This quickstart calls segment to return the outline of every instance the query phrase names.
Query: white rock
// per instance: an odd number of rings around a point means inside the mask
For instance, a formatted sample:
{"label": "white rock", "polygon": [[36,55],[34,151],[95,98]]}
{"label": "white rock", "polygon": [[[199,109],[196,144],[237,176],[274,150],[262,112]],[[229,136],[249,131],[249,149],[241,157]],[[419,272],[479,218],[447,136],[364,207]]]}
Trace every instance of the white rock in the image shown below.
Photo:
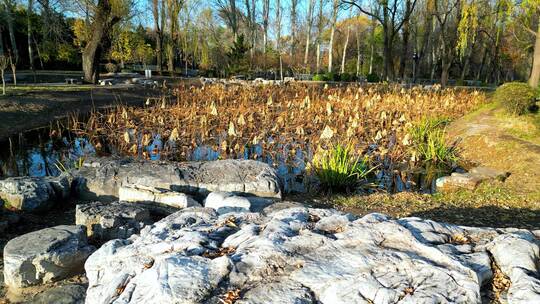
{"label": "white rock", "polygon": [[127,202],[136,202],[147,203],[147,206],[152,206],[156,204],[156,209],[159,209],[159,205],[163,205],[163,207],[170,207],[176,209],[181,209],[183,208],[200,206],[200,204],[190,196],[180,192],[171,191],[166,189],[133,185],[122,185],[119,189],[119,200]]}
{"label": "white rock", "polygon": [[266,198],[281,198],[281,191],[279,179],[274,168],[265,163],[251,160],[221,160],[217,161],[180,163],[172,162],[154,162],[123,160],[108,158],[93,160],[100,164],[84,167],[73,173],[75,177],[74,187],[80,198],[87,200],[99,200],[108,199],[112,201],[119,199],[119,189],[122,185],[153,188],[159,188],[204,197],[213,191],[223,191],[243,193]]}
{"label": "white rock", "polygon": [[540,280],[538,276],[540,270],[538,264],[540,260],[539,246],[533,242],[534,236],[529,233],[518,233],[514,234],[506,234],[496,237],[488,247],[493,257],[503,273],[507,275],[510,279],[511,283],[508,293],[508,299],[509,303],[540,303]]}
{"label": "white rock", "polygon": [[251,204],[248,198],[235,195],[229,192],[211,192],[205,200],[205,207],[214,209],[220,214],[231,212],[240,211],[246,211],[246,212],[250,210]]}
{"label": "white rock", "polygon": [[57,226],[36,231],[20,236],[9,241],[4,248],[4,279],[7,286],[15,289],[54,281],[68,277],[82,272],[84,262],[94,249],[94,247],[88,245],[85,230],[83,226]]}
{"label": "white rock", "polygon": [[32,212],[47,210],[56,202],[66,199],[70,193],[70,184],[65,174],[58,177],[14,177],[0,180],[0,199],[5,201],[9,206],[18,210]]}
{"label": "white rock", "polygon": [[143,206],[130,203],[122,202],[107,203],[99,202],[80,204],[76,206],[75,220],[77,225],[82,225],[86,227],[88,237],[99,240],[108,240],[118,238],[127,238],[132,235],[138,233],[146,224],[150,223],[151,219],[149,211]]}
{"label": "white rock", "polygon": [[[116,240],[108,242],[88,259],[85,266],[89,280],[87,303],[202,303],[229,290],[241,289],[239,303],[415,303],[481,303],[481,288],[492,276],[488,247],[504,273],[511,272],[512,286],[508,296],[512,303],[535,303],[538,295],[534,273],[537,273],[538,249],[532,234],[526,231],[460,227],[417,218],[395,220],[380,214],[371,214],[359,219],[337,211],[297,207],[285,209],[275,208],[264,215],[245,212],[219,215],[211,208],[186,208],[142,230],[140,236],[133,236],[128,240]],[[502,248],[513,248],[506,254]],[[227,197],[216,193],[214,197]]]}

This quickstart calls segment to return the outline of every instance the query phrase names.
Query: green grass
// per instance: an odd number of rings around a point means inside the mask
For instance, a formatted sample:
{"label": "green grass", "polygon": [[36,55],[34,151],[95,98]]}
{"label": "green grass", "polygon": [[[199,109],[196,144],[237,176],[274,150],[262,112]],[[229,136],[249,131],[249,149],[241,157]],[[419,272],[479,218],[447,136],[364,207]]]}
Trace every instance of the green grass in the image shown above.
{"label": "green grass", "polygon": [[348,190],[356,185],[360,180],[365,180],[368,175],[374,168],[369,168],[369,162],[367,157],[363,157],[355,156],[351,145],[344,146],[340,144],[336,144],[324,152],[313,160],[313,166],[314,172],[320,182],[322,187],[329,190],[341,191]]}
{"label": "green grass", "polygon": [[436,118],[434,119],[424,119],[409,129],[410,134],[411,132],[413,143],[413,151],[421,161],[428,162],[434,164],[444,164],[448,165],[455,163],[459,160],[456,145],[448,145],[446,142],[446,136],[445,127],[449,120],[445,118]]}

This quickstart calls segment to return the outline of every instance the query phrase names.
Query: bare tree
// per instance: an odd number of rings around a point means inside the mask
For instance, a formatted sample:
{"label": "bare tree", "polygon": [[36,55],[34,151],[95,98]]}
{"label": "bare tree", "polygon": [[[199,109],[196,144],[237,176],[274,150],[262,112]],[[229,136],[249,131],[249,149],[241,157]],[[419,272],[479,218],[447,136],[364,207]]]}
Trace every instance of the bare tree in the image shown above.
{"label": "bare tree", "polygon": [[225,22],[230,27],[233,34],[233,39],[236,40],[238,36],[239,29],[238,16],[238,12],[236,6],[236,0],[214,0],[220,15]]}
{"label": "bare tree", "polygon": [[276,14],[275,18],[276,36],[276,48],[281,55],[282,50],[281,49],[281,36],[282,16],[282,11],[281,2],[280,0],[276,0]]}
{"label": "bare tree", "polygon": [[13,16],[15,8],[15,2],[12,0],[4,0],[4,2],[6,9],[6,19],[8,26],[9,38],[10,36],[11,49],[15,58],[15,62],[18,62],[19,56],[17,45],[15,37],[14,26],[14,18]]}
{"label": "bare tree", "polygon": [[[32,44],[32,31],[31,20],[31,16],[33,12],[33,0],[28,0],[27,11],[27,34],[28,54],[29,58],[30,68],[34,73],[35,71],[34,60],[34,56]],[[35,74],[34,76],[34,81],[35,79]]]}
{"label": "bare tree", "polygon": [[328,72],[332,72],[333,54],[334,41],[335,31],[339,6],[340,0],[334,0],[332,10],[331,29],[329,46],[328,55]]}
{"label": "bare tree", "polygon": [[154,22],[154,27],[156,35],[156,62],[158,71],[161,75],[162,69],[162,63],[163,61],[162,56],[163,56],[162,52],[163,36],[162,27],[160,22],[162,22],[163,16],[160,12],[160,6],[163,2],[159,0],[152,0],[152,11]]}
{"label": "bare tree", "polygon": [[317,31],[317,35],[316,66],[316,72],[319,73],[320,69],[320,54],[321,52],[322,34],[324,26],[324,22],[323,18],[324,18],[323,12],[324,4],[324,0],[319,0],[318,14],[317,27],[318,33]]}
{"label": "bare tree", "polygon": [[6,91],[5,74],[5,70],[7,67],[9,63],[9,61],[7,57],[3,54],[1,55],[0,56],[0,69],[2,81],[2,87],[3,95],[6,95]]}
{"label": "bare tree", "polygon": [[269,15],[270,7],[270,0],[263,0],[262,22],[263,26],[263,53],[266,54],[268,38]]}
{"label": "bare tree", "polygon": [[340,72],[343,74],[345,71],[345,67],[347,50],[349,42],[350,32],[350,26],[351,25],[347,26],[347,31],[346,38],[343,50],[342,60],[341,64],[341,68]]}
{"label": "bare tree", "polygon": [[[99,61],[102,53],[108,51],[111,45],[111,40],[109,36],[113,26],[121,20],[125,16],[125,12],[120,9],[121,5],[120,3],[112,3],[116,0],[98,0],[97,5],[89,5],[93,12],[93,17],[90,26],[91,37],[84,48],[82,56],[84,79],[86,82],[93,83],[97,83],[99,78]],[[115,4],[115,9],[113,9],[113,4]]]}
{"label": "bare tree", "polygon": [[297,10],[298,0],[291,0],[290,17],[291,31],[290,36],[291,34],[291,42],[290,55],[292,56],[294,55],[297,41],[296,42],[297,28]]}
{"label": "bare tree", "polygon": [[312,28],[314,19],[313,14],[315,2],[315,0],[307,0],[309,1],[308,6],[307,17],[306,42],[304,57],[304,65],[308,71],[309,72],[308,60],[309,54],[310,43],[311,33]]}
{"label": "bare tree", "polygon": [[409,10],[404,7],[404,2],[409,0],[373,0],[369,7],[364,6],[362,0],[341,0],[344,4],[356,6],[361,12],[377,20],[381,25],[383,29],[384,67],[384,77],[388,79],[393,79],[394,75],[394,69],[392,61],[393,57],[394,42],[404,23],[409,20],[418,0],[412,0]]}

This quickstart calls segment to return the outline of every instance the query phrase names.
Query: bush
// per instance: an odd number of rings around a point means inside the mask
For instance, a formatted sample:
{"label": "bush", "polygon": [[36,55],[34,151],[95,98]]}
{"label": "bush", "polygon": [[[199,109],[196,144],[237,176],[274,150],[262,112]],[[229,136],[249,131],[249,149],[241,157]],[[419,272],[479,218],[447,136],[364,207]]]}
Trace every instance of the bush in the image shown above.
{"label": "bush", "polygon": [[347,73],[342,73],[340,76],[340,80],[344,82],[350,82],[355,80],[355,76],[351,74]]}
{"label": "bush", "polygon": [[338,191],[343,190],[347,190],[351,187],[355,186],[358,182],[366,178],[373,169],[369,169],[369,165],[367,156],[363,158],[355,156],[351,145],[343,146],[338,144],[325,151],[320,155],[314,157],[313,164],[314,171],[319,180],[324,188]]}
{"label": "bush", "polygon": [[328,72],[324,74],[325,79],[328,81],[340,81],[340,79],[339,75],[332,72]]}
{"label": "bush", "polygon": [[115,73],[117,69],[117,68],[116,64],[112,63],[111,64],[110,62],[105,65],[105,70],[106,68],[107,72],[111,73]]}
{"label": "bush", "polygon": [[419,160],[435,164],[441,164],[449,166],[456,163],[459,158],[456,145],[447,145],[445,137],[445,125],[448,123],[448,119],[424,119],[413,126],[409,131],[412,136],[412,146]]}
{"label": "bush", "polygon": [[498,87],[494,95],[494,101],[498,103],[504,107],[508,112],[514,115],[521,115],[525,114],[534,108],[537,91],[525,83],[515,82],[509,82],[511,83],[506,83]]}
{"label": "bush", "polygon": [[367,82],[372,83],[376,83],[380,82],[380,78],[377,74],[371,73],[372,74],[368,74],[366,78]]}
{"label": "bush", "polygon": [[326,81],[325,76],[322,74],[315,74],[312,79],[314,81]]}

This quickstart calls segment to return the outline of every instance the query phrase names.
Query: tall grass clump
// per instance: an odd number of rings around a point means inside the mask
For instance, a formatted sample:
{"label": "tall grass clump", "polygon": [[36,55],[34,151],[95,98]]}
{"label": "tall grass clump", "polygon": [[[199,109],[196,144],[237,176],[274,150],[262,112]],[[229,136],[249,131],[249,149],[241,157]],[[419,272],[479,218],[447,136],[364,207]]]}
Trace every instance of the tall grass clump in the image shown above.
{"label": "tall grass clump", "polygon": [[352,145],[346,145],[336,144],[329,149],[322,152],[313,159],[313,166],[314,172],[324,189],[339,191],[348,190],[355,186],[361,181],[365,179],[373,169],[369,167],[369,161],[367,156],[361,157],[355,156]]}
{"label": "tall grass clump", "polygon": [[522,115],[527,113],[532,110],[535,106],[535,102],[537,94],[537,90],[536,90],[525,83],[515,82],[509,82],[511,83],[506,83],[498,87],[493,97],[495,102],[499,104],[507,110],[510,114],[515,115]]}
{"label": "tall grass clump", "polygon": [[446,119],[435,118],[437,119],[423,119],[411,127],[410,132],[413,143],[413,152],[420,161],[432,164],[445,165],[450,166],[459,160],[456,144],[447,144],[445,137],[445,127],[449,120]]}

